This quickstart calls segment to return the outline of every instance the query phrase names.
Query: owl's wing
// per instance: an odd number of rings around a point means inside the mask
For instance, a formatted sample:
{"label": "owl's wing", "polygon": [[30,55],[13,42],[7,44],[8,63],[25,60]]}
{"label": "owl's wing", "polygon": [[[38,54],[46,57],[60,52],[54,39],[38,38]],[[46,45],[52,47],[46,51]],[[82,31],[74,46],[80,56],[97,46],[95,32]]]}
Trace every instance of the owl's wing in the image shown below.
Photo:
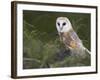
{"label": "owl's wing", "polygon": [[70,37],[73,38],[71,39],[77,42],[81,42],[81,41],[75,31],[73,31],[70,33]]}

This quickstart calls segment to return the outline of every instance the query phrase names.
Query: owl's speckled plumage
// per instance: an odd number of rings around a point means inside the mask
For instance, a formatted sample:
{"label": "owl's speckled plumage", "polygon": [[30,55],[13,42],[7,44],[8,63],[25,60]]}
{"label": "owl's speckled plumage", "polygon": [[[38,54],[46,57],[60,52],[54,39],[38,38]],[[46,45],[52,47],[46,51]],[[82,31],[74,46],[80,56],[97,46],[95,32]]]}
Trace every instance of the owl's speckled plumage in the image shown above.
{"label": "owl's speckled plumage", "polygon": [[[58,33],[60,37],[60,39],[65,45],[66,49],[70,49],[71,52],[75,54],[81,54],[85,53],[86,48],[84,47],[82,42],[76,33],[73,29],[70,21],[67,17],[58,17],[56,21],[56,26]],[[89,53],[90,53],[90,52],[89,51]]]}

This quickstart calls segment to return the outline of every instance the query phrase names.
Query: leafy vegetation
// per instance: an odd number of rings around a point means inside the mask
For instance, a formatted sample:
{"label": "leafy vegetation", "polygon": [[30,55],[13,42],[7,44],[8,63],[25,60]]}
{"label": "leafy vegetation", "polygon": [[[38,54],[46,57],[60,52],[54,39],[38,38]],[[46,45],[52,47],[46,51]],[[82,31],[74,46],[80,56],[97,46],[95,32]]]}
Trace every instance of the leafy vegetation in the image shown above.
{"label": "leafy vegetation", "polygon": [[85,57],[77,56],[72,56],[70,55],[70,51],[65,49],[64,45],[59,41],[59,36],[58,36],[55,24],[56,20],[57,17],[62,16],[68,17],[72,23],[74,29],[77,33],[80,38],[82,39],[84,46],[90,50],[90,18],[90,14],[74,13],[70,13],[52,12],[34,11],[25,11],[24,9],[23,14],[23,42],[24,40],[23,49],[23,67],[24,69],[41,68],[45,68],[62,67],[68,67],[83,66],[87,66],[91,65],[90,57],[89,53],[88,55],[87,53]]}

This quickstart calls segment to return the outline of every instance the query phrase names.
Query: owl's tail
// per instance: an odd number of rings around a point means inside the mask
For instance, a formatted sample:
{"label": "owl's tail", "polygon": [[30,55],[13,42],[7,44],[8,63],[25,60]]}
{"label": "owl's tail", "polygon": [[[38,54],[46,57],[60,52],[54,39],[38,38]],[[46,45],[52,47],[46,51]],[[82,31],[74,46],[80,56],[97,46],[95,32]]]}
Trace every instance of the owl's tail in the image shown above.
{"label": "owl's tail", "polygon": [[82,44],[80,44],[81,49],[82,49],[88,53],[91,54],[91,52]]}
{"label": "owl's tail", "polygon": [[84,50],[90,54],[91,54],[91,53],[88,49],[84,47]]}

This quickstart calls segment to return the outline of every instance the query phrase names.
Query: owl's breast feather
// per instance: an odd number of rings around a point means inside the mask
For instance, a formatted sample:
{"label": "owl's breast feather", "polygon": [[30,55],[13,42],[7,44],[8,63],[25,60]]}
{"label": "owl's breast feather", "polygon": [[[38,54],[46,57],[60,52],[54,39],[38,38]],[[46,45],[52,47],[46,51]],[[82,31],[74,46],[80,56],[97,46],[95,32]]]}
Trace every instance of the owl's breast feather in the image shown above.
{"label": "owl's breast feather", "polygon": [[72,49],[75,49],[79,47],[78,44],[80,43],[78,43],[74,40],[71,38],[70,33],[71,32],[62,32],[64,33],[60,33],[60,36],[64,44]]}

